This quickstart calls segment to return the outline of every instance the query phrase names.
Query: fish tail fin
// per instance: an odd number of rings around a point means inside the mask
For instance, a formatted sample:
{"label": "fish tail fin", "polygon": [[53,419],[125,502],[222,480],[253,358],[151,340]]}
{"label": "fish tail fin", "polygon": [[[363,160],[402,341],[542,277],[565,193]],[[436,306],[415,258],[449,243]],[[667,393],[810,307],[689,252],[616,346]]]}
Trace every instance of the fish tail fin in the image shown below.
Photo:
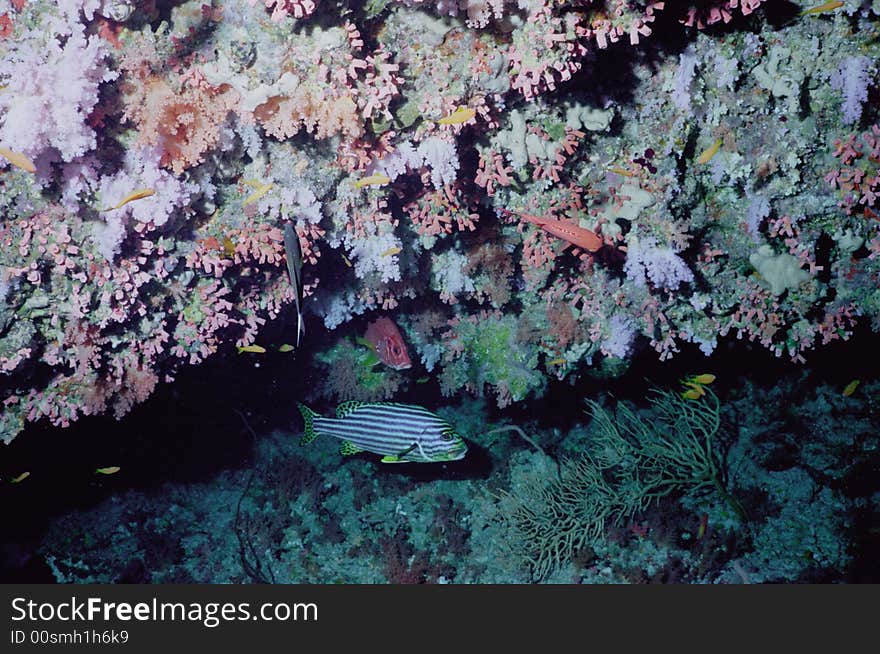
{"label": "fish tail fin", "polygon": [[303,417],[305,423],[304,428],[304,432],[300,442],[301,445],[305,445],[311,442],[317,437],[318,433],[315,429],[314,424],[315,418],[320,416],[318,414],[303,404],[298,402],[298,407]]}

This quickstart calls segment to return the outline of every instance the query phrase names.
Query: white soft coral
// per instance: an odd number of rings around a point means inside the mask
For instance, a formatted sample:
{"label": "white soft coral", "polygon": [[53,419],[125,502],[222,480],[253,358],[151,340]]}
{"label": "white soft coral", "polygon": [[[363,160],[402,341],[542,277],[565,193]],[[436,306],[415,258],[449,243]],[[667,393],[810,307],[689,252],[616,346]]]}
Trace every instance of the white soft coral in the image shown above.
{"label": "white soft coral", "polygon": [[95,131],[85,122],[97,103],[100,84],[115,79],[118,74],[103,65],[106,54],[102,40],[96,36],[86,38],[81,25],[76,25],[63,45],[53,35],[33,30],[11,45],[10,49],[0,60],[0,78],[7,87],[0,96],[0,144],[35,160],[51,149],[57,152],[63,161],[69,162],[94,148],[96,144]]}

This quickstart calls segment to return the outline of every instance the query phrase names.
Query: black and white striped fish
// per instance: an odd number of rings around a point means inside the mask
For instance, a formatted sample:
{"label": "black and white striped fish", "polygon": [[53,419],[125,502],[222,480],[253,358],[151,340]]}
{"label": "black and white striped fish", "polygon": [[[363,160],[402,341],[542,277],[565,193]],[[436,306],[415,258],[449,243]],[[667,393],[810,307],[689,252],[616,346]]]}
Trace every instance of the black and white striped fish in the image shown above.
{"label": "black and white striped fish", "polygon": [[305,430],[300,444],[308,444],[320,434],[326,434],[343,440],[340,454],[349,455],[365,451],[381,455],[383,463],[416,462],[442,462],[462,459],[467,451],[467,445],[451,424],[421,406],[384,402],[367,402],[347,401],[338,406],[335,418],[323,417],[302,404],[297,405],[305,420]]}

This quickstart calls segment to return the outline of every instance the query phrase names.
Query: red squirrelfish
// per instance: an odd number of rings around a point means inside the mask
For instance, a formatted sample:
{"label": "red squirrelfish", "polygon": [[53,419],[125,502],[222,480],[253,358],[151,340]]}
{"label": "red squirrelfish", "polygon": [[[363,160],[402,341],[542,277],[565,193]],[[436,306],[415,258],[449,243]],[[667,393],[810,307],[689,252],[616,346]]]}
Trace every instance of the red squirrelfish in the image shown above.
{"label": "red squirrelfish", "polygon": [[597,252],[603,245],[603,239],[592,231],[570,222],[541,217],[518,211],[510,211],[525,220],[539,226],[547,232],[572,244],[588,252]]}
{"label": "red squirrelfish", "polygon": [[387,317],[381,317],[368,325],[364,338],[375,350],[380,360],[387,365],[396,370],[409,369],[412,365],[403,337],[395,323]]}

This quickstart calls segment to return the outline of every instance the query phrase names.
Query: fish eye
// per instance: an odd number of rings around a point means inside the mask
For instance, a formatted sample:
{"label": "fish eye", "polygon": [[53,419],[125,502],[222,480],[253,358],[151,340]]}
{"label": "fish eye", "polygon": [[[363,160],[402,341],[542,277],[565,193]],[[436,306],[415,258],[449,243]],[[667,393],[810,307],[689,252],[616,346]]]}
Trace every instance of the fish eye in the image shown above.
{"label": "fish eye", "polygon": [[452,431],[445,431],[441,433],[441,438],[446,441],[450,441],[454,439],[455,435],[456,434]]}

